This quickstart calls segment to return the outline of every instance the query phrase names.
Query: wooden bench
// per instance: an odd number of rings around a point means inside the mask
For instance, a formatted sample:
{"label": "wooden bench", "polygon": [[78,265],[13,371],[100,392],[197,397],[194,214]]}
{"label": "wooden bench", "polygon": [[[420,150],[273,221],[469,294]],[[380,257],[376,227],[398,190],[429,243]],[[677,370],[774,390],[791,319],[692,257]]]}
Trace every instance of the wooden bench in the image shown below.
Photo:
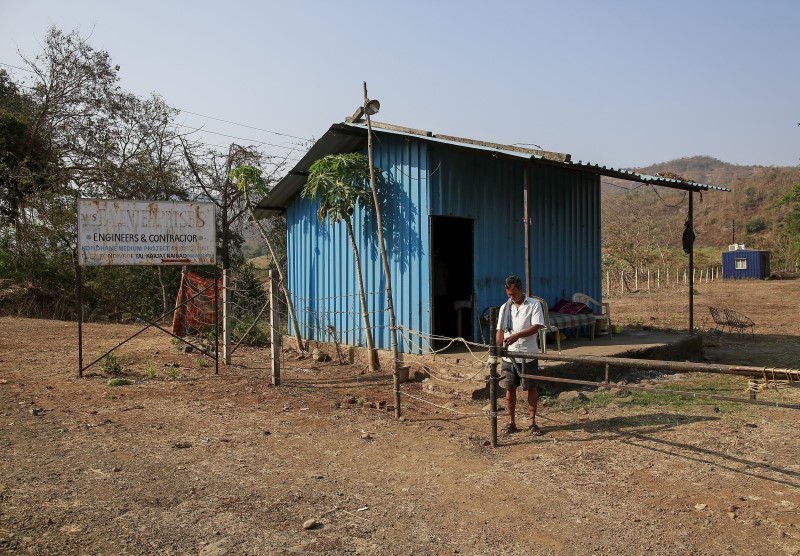
{"label": "wooden bench", "polygon": [[748,328],[753,335],[755,323],[749,317],[730,309],[714,307],[708,306],[709,310],[716,329],[724,331],[726,327],[731,334],[734,330],[740,333],[744,333]]}

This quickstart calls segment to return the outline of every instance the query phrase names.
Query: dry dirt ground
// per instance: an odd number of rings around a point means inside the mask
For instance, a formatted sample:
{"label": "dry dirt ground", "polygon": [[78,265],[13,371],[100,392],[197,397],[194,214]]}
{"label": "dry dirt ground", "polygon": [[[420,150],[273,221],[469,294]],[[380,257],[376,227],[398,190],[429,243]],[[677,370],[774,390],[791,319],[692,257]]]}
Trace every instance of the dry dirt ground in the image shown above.
{"label": "dry dirt ground", "polygon": [[[218,376],[202,357],[180,351],[165,334],[148,329],[120,348],[119,360],[133,384],[113,387],[97,365],[77,378],[77,326],[70,322],[1,317],[0,331],[0,554],[130,554],[198,555],[280,554],[509,554],[800,555],[800,411],[704,401],[682,404],[614,398],[603,404],[550,404],[540,407],[541,438],[520,434],[502,439],[497,450],[487,446],[489,423],[481,401],[436,398],[418,383],[403,385],[406,392],[444,407],[404,397],[402,421],[395,420],[381,402],[393,403],[388,376],[369,376],[358,366],[312,362],[285,351],[282,386],[270,386],[267,350],[239,350],[231,367],[220,366]],[[697,299],[698,315],[713,303],[747,312],[757,323],[755,337],[708,334],[706,358],[726,363],[797,367],[799,330],[796,310],[800,281],[700,285]],[[616,321],[679,328],[683,293],[611,298]],[[132,325],[92,324],[85,326],[86,362],[141,329]],[[765,398],[799,402],[798,388],[783,384],[762,394]],[[654,383],[705,385],[691,375],[654,377]],[[745,395],[743,382],[720,382],[724,395]]]}

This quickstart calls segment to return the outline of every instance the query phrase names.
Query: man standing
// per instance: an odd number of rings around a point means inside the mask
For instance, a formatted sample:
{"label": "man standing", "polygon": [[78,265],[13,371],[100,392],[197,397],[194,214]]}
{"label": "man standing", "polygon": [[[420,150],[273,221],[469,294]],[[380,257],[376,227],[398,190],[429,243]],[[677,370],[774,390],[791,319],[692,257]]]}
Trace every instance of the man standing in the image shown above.
{"label": "man standing", "polygon": [[[538,332],[545,324],[541,302],[523,295],[521,279],[514,274],[505,279],[505,289],[509,300],[500,308],[496,334],[496,343],[505,347],[510,351],[539,353],[537,338]],[[503,357],[500,386],[506,390],[506,396],[509,421],[502,431],[505,435],[519,431],[515,423],[516,389],[521,385],[523,391],[527,391],[528,401],[530,409],[530,422],[529,431],[534,437],[542,434],[535,420],[538,398],[538,385],[535,380],[522,377],[519,374],[536,374],[538,367],[538,360],[528,360]]]}

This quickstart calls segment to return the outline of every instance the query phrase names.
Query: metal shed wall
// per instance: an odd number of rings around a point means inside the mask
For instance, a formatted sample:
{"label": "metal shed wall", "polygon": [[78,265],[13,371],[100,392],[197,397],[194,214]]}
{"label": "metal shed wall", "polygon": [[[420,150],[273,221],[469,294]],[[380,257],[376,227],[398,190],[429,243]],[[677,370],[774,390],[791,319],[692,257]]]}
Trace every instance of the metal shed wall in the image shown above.
{"label": "metal shed wall", "polygon": [[429,151],[431,174],[431,214],[462,217],[474,219],[474,285],[481,313],[486,306],[497,306],[504,302],[503,279],[512,273],[525,278],[524,208],[523,204],[524,170],[527,164],[530,173],[529,200],[532,294],[543,298],[551,305],[559,297],[569,297],[578,290],[599,300],[601,296],[600,176],[556,167],[502,159],[438,147]]}
{"label": "metal shed wall", "polygon": [[[426,335],[431,333],[431,293],[430,216],[449,216],[473,219],[474,261],[464,261],[472,266],[479,311],[506,301],[501,281],[510,273],[525,277],[523,189],[525,166],[530,171],[530,192],[532,293],[552,304],[557,298],[581,291],[599,300],[601,296],[600,231],[600,188],[598,175],[497,157],[454,147],[377,134],[374,148],[375,164],[382,169],[384,179],[379,186],[386,245],[390,255],[395,311],[398,324]],[[353,251],[344,225],[318,224],[316,217],[318,203],[296,196],[287,209],[289,284],[304,337],[353,345],[365,345]],[[353,217],[376,348],[389,349],[391,344],[385,290],[374,216],[359,209]],[[428,351],[429,346],[416,335],[407,336],[413,343],[406,342],[401,333],[399,349],[404,352]],[[479,338],[478,324],[474,322],[473,337]]]}
{"label": "metal shed wall", "polygon": [[[748,250],[737,249],[739,250],[723,252],[722,255],[723,279],[761,279],[769,277],[770,273],[770,251]],[[737,259],[745,261],[746,268],[737,270],[736,265]]]}
{"label": "metal shed wall", "polygon": [[[288,279],[303,337],[325,341],[335,341],[350,345],[366,345],[354,256],[345,224],[318,224],[316,215],[319,201],[303,199],[298,195],[287,209],[287,244],[289,275]],[[425,144],[383,136],[374,145],[375,165],[383,169],[383,178],[378,185],[386,246],[390,261],[395,312],[398,324],[425,333],[430,333],[430,314],[428,208],[428,170]],[[377,227],[374,214],[359,208],[352,217],[361,263],[368,308],[376,347],[388,350],[391,346],[384,277],[377,238]],[[398,349],[404,352],[412,351],[400,337]]]}

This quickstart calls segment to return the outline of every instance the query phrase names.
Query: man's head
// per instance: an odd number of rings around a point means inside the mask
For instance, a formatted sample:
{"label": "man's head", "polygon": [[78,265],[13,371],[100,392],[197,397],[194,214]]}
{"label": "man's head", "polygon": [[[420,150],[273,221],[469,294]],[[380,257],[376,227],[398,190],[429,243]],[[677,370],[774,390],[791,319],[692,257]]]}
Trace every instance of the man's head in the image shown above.
{"label": "man's head", "polygon": [[504,283],[506,292],[509,298],[516,302],[519,302],[523,296],[521,287],[522,285],[521,279],[515,275],[511,275],[506,278]]}

